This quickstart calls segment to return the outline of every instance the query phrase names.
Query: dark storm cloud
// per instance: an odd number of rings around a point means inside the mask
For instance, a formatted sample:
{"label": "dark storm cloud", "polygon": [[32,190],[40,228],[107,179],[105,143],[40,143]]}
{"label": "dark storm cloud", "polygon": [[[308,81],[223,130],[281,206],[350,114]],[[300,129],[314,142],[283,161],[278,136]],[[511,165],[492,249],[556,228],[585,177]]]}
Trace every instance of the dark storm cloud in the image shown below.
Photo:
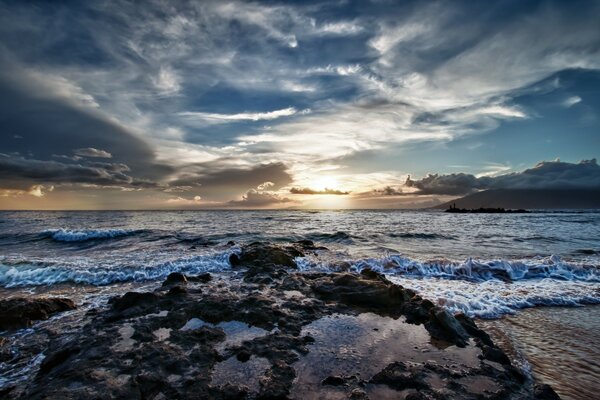
{"label": "dark storm cloud", "polygon": [[149,181],[136,179],[124,173],[129,168],[125,165],[119,164],[96,163],[92,166],[77,164],[67,164],[54,161],[45,161],[2,155],[0,159],[0,188],[5,189],[25,190],[35,185],[42,184],[58,185],[63,184],[84,184],[104,186],[119,186],[143,188],[153,188],[159,185]]}
{"label": "dark storm cloud", "polygon": [[75,154],[75,156],[111,158],[116,162],[126,163],[131,169],[133,175],[139,178],[157,180],[172,172],[173,168],[156,162],[154,151],[149,144],[122,126],[93,109],[79,105],[57,93],[66,88],[48,86],[42,77],[30,77],[12,68],[0,74],[0,132],[0,148],[3,152],[18,154],[39,160],[48,160],[58,154]]}
{"label": "dark storm cloud", "polygon": [[375,190],[374,193],[379,195],[388,196],[397,196],[402,195],[404,194],[400,188],[395,188],[391,186],[386,186],[386,187],[380,190]]}
{"label": "dark storm cloud", "polygon": [[445,175],[431,174],[419,180],[413,180],[409,177],[406,181],[405,186],[419,190],[418,194],[461,195],[480,189],[488,189],[492,179],[486,177],[482,178],[478,178],[470,174],[458,173]]}
{"label": "dark storm cloud", "polygon": [[244,192],[249,187],[256,187],[267,182],[273,183],[272,187],[276,189],[292,182],[292,178],[285,164],[280,162],[260,165],[249,168],[229,167],[220,165],[218,162],[214,162],[184,167],[180,178],[170,182],[171,186],[188,186],[200,188],[203,198],[211,199],[222,198],[230,198]]}
{"label": "dark storm cloud", "polygon": [[97,158],[112,158],[112,154],[104,150],[93,148],[88,148],[75,149],[74,154],[78,156],[84,157]]}
{"label": "dark storm cloud", "polygon": [[430,195],[462,195],[471,193],[478,190],[491,189],[563,189],[600,188],[600,167],[595,159],[581,161],[577,163],[572,163],[557,161],[542,161],[532,168],[527,169],[521,172],[513,173],[491,177],[477,177],[473,175],[464,173],[443,175],[431,174],[422,179],[414,180],[409,177],[405,183],[407,187],[418,189],[417,194]]}
{"label": "dark storm cloud", "polygon": [[347,195],[351,193],[347,191],[336,190],[332,189],[316,190],[308,188],[302,188],[294,187],[290,189],[290,193],[294,194],[315,195]]}

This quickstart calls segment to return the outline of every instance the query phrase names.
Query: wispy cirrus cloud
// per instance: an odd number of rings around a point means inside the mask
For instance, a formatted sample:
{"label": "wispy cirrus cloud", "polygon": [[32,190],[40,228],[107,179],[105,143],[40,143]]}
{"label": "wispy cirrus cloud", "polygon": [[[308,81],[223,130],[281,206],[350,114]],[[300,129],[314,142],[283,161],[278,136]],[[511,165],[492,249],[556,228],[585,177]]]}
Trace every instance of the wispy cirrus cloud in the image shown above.
{"label": "wispy cirrus cloud", "polygon": [[253,113],[249,112],[230,114],[208,113],[204,112],[181,112],[177,114],[187,120],[196,121],[203,121],[209,123],[225,123],[239,121],[261,121],[265,120],[267,121],[295,115],[298,111],[292,107],[266,112],[257,112]]}

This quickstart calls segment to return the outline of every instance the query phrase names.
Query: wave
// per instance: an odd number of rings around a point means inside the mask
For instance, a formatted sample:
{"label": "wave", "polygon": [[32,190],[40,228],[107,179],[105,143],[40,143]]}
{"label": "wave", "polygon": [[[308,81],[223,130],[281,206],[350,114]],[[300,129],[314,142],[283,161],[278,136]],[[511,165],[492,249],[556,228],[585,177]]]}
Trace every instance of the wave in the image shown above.
{"label": "wave", "polygon": [[406,232],[402,233],[388,233],[387,236],[394,238],[419,239],[455,239],[454,237],[440,234],[430,233],[415,233]]}
{"label": "wave", "polygon": [[332,242],[347,243],[352,243],[354,238],[359,238],[358,236],[354,236],[342,231],[338,231],[334,233],[316,233],[307,235],[308,239],[316,241]]}
{"label": "wave", "polygon": [[575,281],[565,282],[548,279],[533,281],[521,281],[509,284],[499,281],[489,281],[477,283],[457,280],[453,281],[438,278],[424,279],[416,279],[408,277],[392,276],[389,278],[394,282],[417,291],[422,296],[447,309],[453,313],[464,313],[468,316],[489,319],[498,318],[507,314],[514,314],[521,309],[543,306],[579,306],[593,304],[600,304],[600,290],[596,282],[581,282]]}
{"label": "wave", "polygon": [[308,257],[298,257],[296,261],[301,271],[317,270],[322,272],[346,270],[359,271],[369,268],[385,274],[389,279],[401,285],[415,290],[425,297],[455,313],[462,312],[472,317],[489,318],[497,318],[506,314],[514,314],[518,309],[540,306],[576,306],[588,304],[600,304],[600,270],[597,266],[575,264],[564,262],[557,256],[541,259],[514,261],[503,260],[483,261],[469,259],[462,263],[439,261],[422,262],[397,255],[391,255],[381,258],[325,262]]}
{"label": "wave", "polygon": [[230,270],[231,266],[229,259],[232,253],[239,253],[239,248],[232,248],[227,251],[213,254],[182,258],[149,266],[91,266],[81,264],[41,263],[37,262],[12,264],[0,263],[0,286],[8,288],[30,286],[50,285],[64,283],[88,284],[99,286],[128,281],[141,281],[161,279],[173,272],[179,272],[191,275],[207,272],[214,272]]}
{"label": "wave", "polygon": [[553,256],[543,259],[521,260],[503,260],[481,261],[470,258],[461,263],[442,261],[430,261],[426,262],[415,260],[399,255],[391,255],[381,258],[372,258],[330,263],[323,263],[308,257],[300,257],[295,260],[302,270],[339,270],[339,265],[358,271],[368,268],[390,275],[400,275],[424,278],[429,277],[464,280],[479,282],[494,280],[506,282],[534,279],[542,279],[546,278],[565,281],[600,282],[600,270],[597,266],[575,264],[564,262],[557,256]]}
{"label": "wave", "polygon": [[82,242],[90,240],[110,239],[133,235],[144,232],[144,230],[131,230],[117,229],[95,230],[97,229],[81,230],[53,229],[43,231],[40,235],[45,238],[50,238],[59,242]]}

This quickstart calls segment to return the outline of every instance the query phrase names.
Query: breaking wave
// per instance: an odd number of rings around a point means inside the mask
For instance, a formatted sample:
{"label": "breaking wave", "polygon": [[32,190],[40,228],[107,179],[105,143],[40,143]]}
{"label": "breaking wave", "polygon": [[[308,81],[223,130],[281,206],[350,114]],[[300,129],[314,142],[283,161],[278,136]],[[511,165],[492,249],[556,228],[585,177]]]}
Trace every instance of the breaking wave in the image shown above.
{"label": "breaking wave", "polygon": [[541,306],[578,306],[588,304],[600,304],[600,269],[596,266],[575,264],[564,262],[557,256],[541,259],[510,261],[506,260],[484,261],[469,259],[462,263],[442,262],[423,262],[396,255],[391,255],[386,257],[332,262],[322,262],[306,257],[296,258],[300,270],[338,271],[343,270],[359,271],[369,268],[385,274],[389,279],[401,285],[415,290],[423,296],[455,313],[462,312],[472,317],[489,318],[497,318],[506,314],[512,314],[520,309]]}
{"label": "breaking wave", "polygon": [[39,262],[11,264],[4,263],[0,264],[0,286],[10,288],[15,287],[49,285],[63,283],[89,284],[98,286],[121,282],[153,280],[165,278],[169,273],[178,272],[191,275],[207,272],[225,271],[231,268],[229,260],[230,255],[239,251],[239,249],[233,248],[224,252],[208,255],[202,255],[177,259],[161,263],[156,265],[144,266],[133,265],[129,266],[96,266],[53,263],[39,263]]}
{"label": "breaking wave", "polygon": [[93,229],[87,230],[49,229],[51,230],[46,230],[41,233],[42,237],[50,238],[59,242],[82,242],[90,240],[109,239],[133,235],[144,232],[143,230],[131,230],[115,229],[97,230]]}
{"label": "breaking wave", "polygon": [[600,282],[600,270],[597,266],[573,264],[562,261],[560,257],[554,256],[542,259],[520,260],[503,260],[481,261],[470,258],[461,263],[442,261],[432,261],[424,262],[397,255],[391,255],[381,258],[374,258],[346,261],[342,263],[322,263],[306,257],[297,259],[300,268],[304,270],[316,269],[325,270],[339,270],[340,264],[353,270],[360,271],[365,268],[369,268],[385,274],[425,278],[429,277],[465,280],[479,282],[494,280],[509,282],[532,279],[540,279],[547,278],[565,281],[577,281]]}

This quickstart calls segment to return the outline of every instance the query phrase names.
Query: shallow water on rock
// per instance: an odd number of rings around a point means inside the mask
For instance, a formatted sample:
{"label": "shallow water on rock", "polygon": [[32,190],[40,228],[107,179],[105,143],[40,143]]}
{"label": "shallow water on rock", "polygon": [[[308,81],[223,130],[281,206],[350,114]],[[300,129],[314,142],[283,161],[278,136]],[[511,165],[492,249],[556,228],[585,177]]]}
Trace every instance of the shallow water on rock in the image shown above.
{"label": "shallow water on rock", "polygon": [[[363,313],[356,316],[340,314],[335,314],[324,317],[304,327],[301,334],[313,336],[315,343],[308,345],[309,353],[293,365],[297,375],[291,394],[295,399],[330,398],[347,398],[348,394],[341,387],[321,386],[321,382],[329,376],[354,377],[367,380],[394,361],[421,363],[429,362],[448,367],[452,370],[459,371],[478,366],[480,350],[472,344],[463,349],[453,346],[440,349],[431,342],[429,334],[422,325],[415,325],[405,322],[404,318],[395,319],[371,313]],[[388,390],[377,385],[367,385],[367,394],[371,391],[380,393],[373,398],[385,398],[384,393],[393,393],[393,398],[398,398],[399,392]],[[319,392],[315,394],[315,388],[320,388]]]}
{"label": "shallow water on rock", "polygon": [[231,321],[221,322],[217,324],[208,323],[198,318],[191,318],[181,329],[182,331],[193,330],[202,328],[204,326],[214,327],[222,329],[226,335],[226,339],[215,348],[219,351],[223,351],[228,347],[239,345],[244,341],[251,340],[258,337],[267,335],[270,332],[261,328],[253,326],[241,321]]}
{"label": "shallow water on rock", "polygon": [[270,366],[270,362],[265,358],[253,356],[246,362],[240,362],[234,355],[226,360],[216,364],[213,370],[211,384],[214,386],[224,385],[228,383],[237,383],[248,387],[249,392],[256,393],[259,391],[259,379],[266,371]]}

